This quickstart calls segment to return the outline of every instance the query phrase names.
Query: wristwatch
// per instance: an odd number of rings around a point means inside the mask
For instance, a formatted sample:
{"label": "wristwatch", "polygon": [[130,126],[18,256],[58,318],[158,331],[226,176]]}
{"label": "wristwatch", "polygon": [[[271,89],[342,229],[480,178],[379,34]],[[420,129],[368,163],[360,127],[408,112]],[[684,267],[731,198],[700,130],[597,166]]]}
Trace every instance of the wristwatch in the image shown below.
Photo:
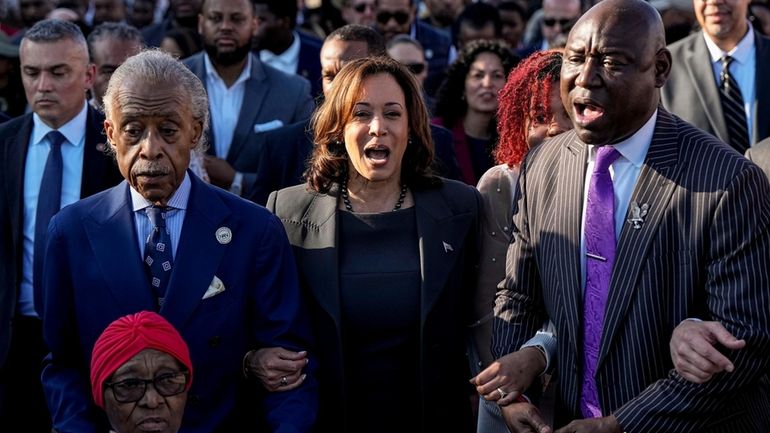
{"label": "wristwatch", "polygon": [[242,192],[242,188],[243,174],[239,172],[236,172],[230,187],[229,190],[232,193],[238,196],[241,196]]}

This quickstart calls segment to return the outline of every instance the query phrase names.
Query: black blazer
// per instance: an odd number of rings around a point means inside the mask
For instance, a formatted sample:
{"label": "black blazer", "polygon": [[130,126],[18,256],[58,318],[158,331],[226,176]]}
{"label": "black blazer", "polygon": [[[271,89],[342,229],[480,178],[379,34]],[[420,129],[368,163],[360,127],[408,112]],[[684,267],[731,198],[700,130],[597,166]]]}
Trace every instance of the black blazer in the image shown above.
{"label": "black blazer", "polygon": [[[24,171],[29,139],[33,128],[32,113],[8,121],[0,125],[0,246],[2,252],[0,261],[3,271],[0,275],[0,366],[4,363],[10,341],[10,324],[14,315],[22,272],[24,205],[23,201]],[[81,197],[87,197],[117,184],[123,179],[112,156],[105,154],[106,138],[103,133],[104,117],[89,105],[86,123],[86,131],[81,191]]]}
{"label": "black blazer", "polygon": [[[422,191],[413,191],[416,212],[422,279],[420,350],[419,369],[422,382],[403,392],[419,393],[423,404],[423,417],[415,423],[415,431],[437,431],[465,432],[472,431],[468,382],[470,375],[466,356],[473,292],[482,206],[479,193],[474,188],[453,180],[444,180],[440,187]],[[345,368],[342,355],[344,342],[340,333],[341,314],[340,310],[337,238],[339,188],[335,185],[327,195],[308,191],[304,184],[277,191],[270,195],[267,205],[282,221],[294,250],[302,287],[309,301],[313,327],[321,344],[318,349],[320,401],[318,431],[354,431],[354,426],[345,425]]]}

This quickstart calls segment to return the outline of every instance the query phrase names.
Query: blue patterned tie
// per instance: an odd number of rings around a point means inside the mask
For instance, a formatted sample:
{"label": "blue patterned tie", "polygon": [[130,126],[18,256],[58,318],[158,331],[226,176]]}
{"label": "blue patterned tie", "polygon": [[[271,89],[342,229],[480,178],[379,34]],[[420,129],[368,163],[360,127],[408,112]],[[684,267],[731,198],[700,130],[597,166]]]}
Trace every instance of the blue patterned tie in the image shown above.
{"label": "blue patterned tie", "polygon": [[41,285],[42,277],[42,267],[46,242],[48,225],[51,218],[60,210],[62,189],[63,163],[61,146],[66,139],[59,131],[53,130],[46,134],[46,138],[50,145],[50,149],[45,166],[39,192],[36,211],[34,246],[33,255],[33,279],[34,301],[35,308],[39,310],[42,291]]}
{"label": "blue patterned tie", "polygon": [[171,238],[166,228],[165,218],[170,209],[163,207],[151,206],[145,209],[148,216],[153,226],[153,229],[147,240],[145,247],[145,256],[144,260],[150,281],[150,284],[156,296],[159,306],[163,306],[167,285],[170,277],[173,262]]}
{"label": "blue patterned tie", "polygon": [[723,111],[726,124],[728,131],[729,143],[734,149],[743,154],[749,147],[748,125],[743,100],[740,89],[737,82],[731,74],[729,70],[730,65],[734,59],[727,55],[721,58],[722,69],[720,76],[720,92]]}
{"label": "blue patterned tie", "polygon": [[603,321],[606,303],[609,291],[616,250],[615,223],[614,215],[615,207],[614,188],[608,167],[621,155],[613,146],[602,146],[597,149],[596,160],[589,186],[585,216],[584,238],[586,251],[586,276],[584,300],[584,360],[582,394],[580,405],[582,414],[586,418],[602,417],[602,413],[595,378],[603,328]]}

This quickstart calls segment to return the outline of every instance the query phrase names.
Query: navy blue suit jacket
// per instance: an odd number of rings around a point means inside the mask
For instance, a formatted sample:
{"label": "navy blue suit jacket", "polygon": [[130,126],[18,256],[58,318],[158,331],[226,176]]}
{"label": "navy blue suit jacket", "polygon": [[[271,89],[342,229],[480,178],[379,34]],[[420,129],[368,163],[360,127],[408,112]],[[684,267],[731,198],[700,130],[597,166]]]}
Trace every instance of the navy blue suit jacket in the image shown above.
{"label": "navy blue suit jacket", "polygon": [[[252,401],[260,385],[244,380],[241,361],[248,350],[279,345],[294,350],[304,350],[312,344],[306,315],[301,304],[296,267],[282,224],[265,209],[203,182],[190,173],[192,188],[164,305],[159,312],[177,328],[188,344],[195,371],[195,379],[189,393],[181,432],[254,431],[258,411],[264,413],[271,431],[308,432],[316,414],[317,390],[312,375],[313,363],[304,384],[297,390],[267,394],[256,407]],[[42,378],[55,429],[60,432],[90,433],[105,430],[105,418],[92,402],[89,383],[90,356],[94,342],[107,325],[121,316],[143,310],[154,310],[156,302],[147,280],[138,244],[128,185],[124,183],[65,208],[51,220],[43,281],[44,295],[44,335],[51,351],[45,362]],[[223,282],[225,290],[217,295],[202,299],[216,276]],[[217,231],[228,228],[232,232],[231,241],[218,241]]]}
{"label": "navy blue suit jacket", "polygon": [[[2,269],[0,273],[0,366],[4,363],[10,343],[11,333],[11,322],[14,317],[19,287],[22,276],[24,206],[24,189],[25,167],[30,137],[33,127],[33,114],[30,113],[3,123],[0,127],[0,241]],[[81,197],[87,197],[119,183],[122,179],[113,158],[104,153],[105,137],[102,132],[104,117],[97,111],[89,106],[85,126],[86,131],[81,186]]]}
{"label": "navy blue suit jacket", "polygon": [[451,46],[451,39],[447,34],[428,24],[421,21],[415,21],[415,39],[419,41],[424,48],[425,56],[428,63],[428,75],[425,82],[425,90],[431,96],[435,96],[437,90],[444,78],[448,65]]}
{"label": "navy blue suit jacket", "polygon": [[321,84],[321,76],[320,53],[323,43],[321,40],[305,33],[298,31],[300,42],[300,48],[298,64],[296,74],[301,76],[309,81],[311,85],[311,93],[314,98],[320,95],[322,90]]}

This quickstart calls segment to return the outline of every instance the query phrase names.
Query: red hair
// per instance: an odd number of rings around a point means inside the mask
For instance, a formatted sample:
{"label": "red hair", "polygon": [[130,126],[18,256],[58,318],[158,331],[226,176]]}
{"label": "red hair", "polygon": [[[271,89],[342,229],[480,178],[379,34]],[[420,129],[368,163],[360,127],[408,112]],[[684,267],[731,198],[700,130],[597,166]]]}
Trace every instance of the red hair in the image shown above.
{"label": "red hair", "polygon": [[527,139],[527,121],[537,116],[543,115],[547,118],[551,117],[550,92],[555,82],[557,86],[562,62],[562,51],[554,49],[534,53],[523,60],[510,72],[506,84],[499,94],[499,104],[497,116],[499,141],[494,153],[495,160],[499,164],[504,163],[511,166],[520,164],[528,150]]}

